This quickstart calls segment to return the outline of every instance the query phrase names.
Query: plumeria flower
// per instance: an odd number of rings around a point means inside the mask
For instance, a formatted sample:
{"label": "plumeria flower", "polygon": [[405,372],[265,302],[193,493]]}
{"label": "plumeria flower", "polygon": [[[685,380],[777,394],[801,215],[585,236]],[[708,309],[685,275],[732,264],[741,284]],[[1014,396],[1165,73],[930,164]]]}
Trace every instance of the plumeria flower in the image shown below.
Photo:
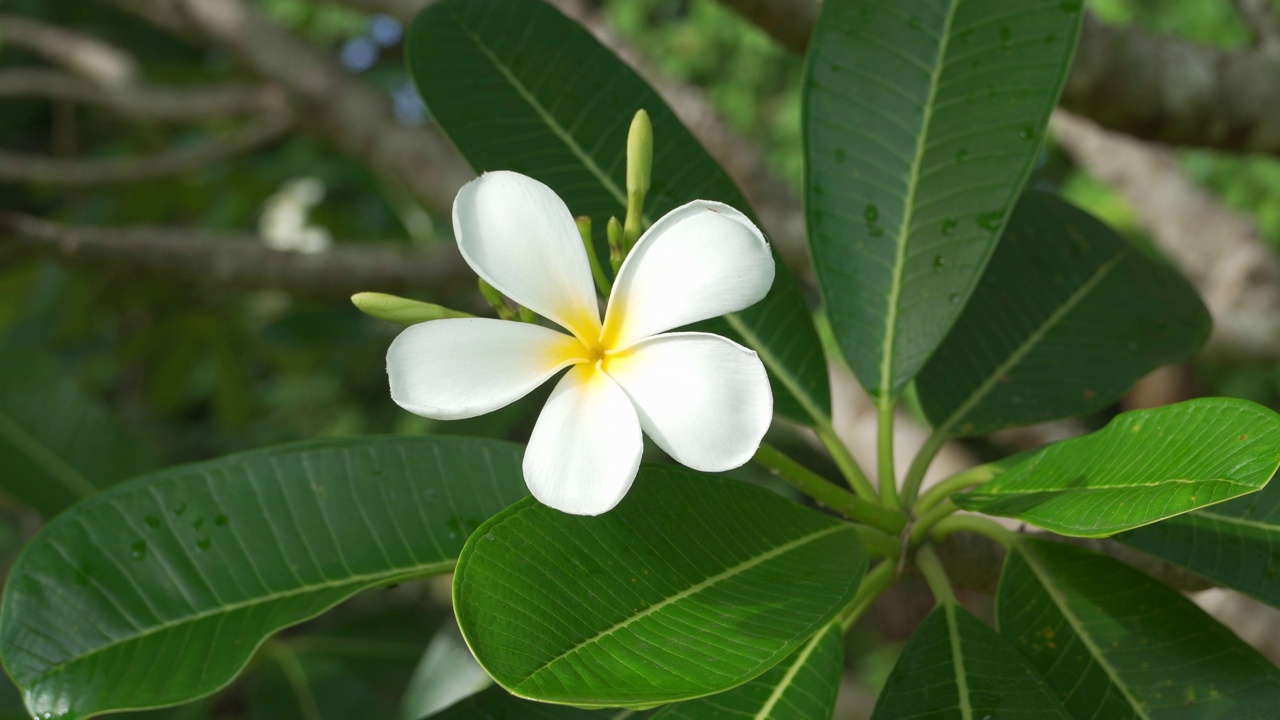
{"label": "plumeria flower", "polygon": [[530,492],[541,502],[570,514],[596,515],[608,511],[621,500],[635,479],[642,452],[642,431],[675,460],[699,471],[724,471],[744,464],[755,453],[772,418],[772,396],[763,366],[756,353],[716,334],[668,330],[745,308],[764,297],[774,278],[774,262],[762,233],[741,213],[721,203],[697,200],[669,212],[642,235],[619,270],[602,320],[587,256],[573,218],[563,201],[546,185],[514,172],[490,172],[462,187],[453,206],[453,225],[462,256],[478,275],[512,300],[555,323],[565,332],[529,323],[481,318],[440,319],[407,327],[391,344],[387,361],[392,399],[409,412],[435,419],[461,419],[488,413],[521,398],[567,367],[537,419],[522,463]]}

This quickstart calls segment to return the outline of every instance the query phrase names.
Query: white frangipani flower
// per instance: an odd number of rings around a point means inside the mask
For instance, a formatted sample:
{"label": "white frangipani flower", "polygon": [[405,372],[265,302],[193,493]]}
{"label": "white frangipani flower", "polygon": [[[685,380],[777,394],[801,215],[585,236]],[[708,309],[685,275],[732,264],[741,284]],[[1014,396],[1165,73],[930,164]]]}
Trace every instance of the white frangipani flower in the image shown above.
{"label": "white frangipani flower", "polygon": [[531,493],[543,503],[571,514],[596,515],[613,508],[627,492],[637,472],[642,450],[642,430],[678,462],[702,471],[724,471],[744,464],[755,453],[772,418],[772,396],[763,365],[755,353],[719,335],[668,330],[746,308],[764,297],[774,278],[774,262],[762,233],[741,213],[723,204],[696,200],[669,212],[643,234],[619,270],[603,321],[581,237],[566,204],[543,183],[513,172],[490,172],[461,188],[453,207],[453,224],[462,255],[479,276],[507,296],[565,329],[569,334],[533,324],[482,318],[442,319],[409,326],[391,344],[387,360],[392,399],[410,412],[436,419],[462,419],[493,411],[522,397],[567,367],[535,423],[522,466]]}

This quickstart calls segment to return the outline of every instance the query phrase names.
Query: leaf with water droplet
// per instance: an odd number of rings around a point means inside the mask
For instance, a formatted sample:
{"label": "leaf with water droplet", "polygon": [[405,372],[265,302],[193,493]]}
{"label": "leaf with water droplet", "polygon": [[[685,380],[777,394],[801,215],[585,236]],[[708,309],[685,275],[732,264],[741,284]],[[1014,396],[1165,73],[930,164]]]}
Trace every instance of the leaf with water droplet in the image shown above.
{"label": "leaf with water droplet", "polygon": [[[56,517],[23,550],[7,580],[0,619],[0,654],[34,714],[48,712],[79,717],[179,703],[211,694],[232,681],[264,639],[284,627],[306,620],[364,589],[452,570],[465,537],[449,539],[444,528],[455,515],[467,523],[490,516],[527,495],[520,466],[523,447],[498,441],[432,437],[317,441],[252,452],[151,473],[82,501]],[[138,613],[129,624],[119,624],[120,608],[133,608],[141,597],[162,609],[160,615]],[[234,624],[239,642],[192,643],[189,638],[215,638]],[[429,488],[450,502],[419,502]],[[112,633],[86,633],[84,628],[111,626]],[[137,518],[129,535],[125,518]],[[173,521],[185,505],[183,522]]]}
{"label": "leaf with water droplet", "polygon": [[992,212],[984,213],[977,216],[976,221],[978,225],[987,230],[994,231],[998,231],[1002,226],[1005,215],[1004,211],[994,211]]}

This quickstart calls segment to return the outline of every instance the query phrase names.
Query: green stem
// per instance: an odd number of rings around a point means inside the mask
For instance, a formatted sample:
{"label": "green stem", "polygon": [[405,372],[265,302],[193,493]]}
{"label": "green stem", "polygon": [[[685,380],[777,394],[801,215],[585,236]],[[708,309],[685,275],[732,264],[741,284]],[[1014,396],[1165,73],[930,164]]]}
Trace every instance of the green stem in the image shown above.
{"label": "green stem", "polygon": [[946,479],[922,493],[914,506],[914,511],[917,516],[922,515],[935,505],[955,493],[986,482],[995,476],[991,464],[972,467]]}
{"label": "green stem", "polygon": [[843,442],[838,438],[829,420],[820,420],[815,427],[816,433],[850,486],[859,497],[867,501],[876,502],[878,498],[875,490],[868,478]]}
{"label": "green stem", "polygon": [[591,219],[586,216],[576,217],[576,223],[585,248],[593,278],[599,291],[604,297],[608,298],[611,290],[611,284],[600,263],[592,237],[592,226]]}
{"label": "green stem", "polygon": [[990,519],[974,515],[951,515],[939,521],[933,528],[933,539],[939,543],[955,532],[970,532],[985,536],[1001,545],[1007,549],[1016,541],[1016,534],[1008,530]]}
{"label": "green stem", "polygon": [[959,508],[949,500],[944,500],[928,512],[917,517],[911,531],[909,541],[912,546],[920,544],[927,538],[930,531],[943,519],[957,512]]}
{"label": "green stem", "polygon": [[895,582],[898,577],[896,561],[891,560],[885,560],[867,573],[864,577],[854,598],[841,612],[839,618],[842,630],[846,633],[872,603]]}
{"label": "green stem", "polygon": [[905,517],[899,512],[887,509],[875,503],[864,500],[844,490],[810,470],[767,443],[762,443],[754,457],[756,462],[769,469],[803,493],[847,518],[870,526],[892,535],[900,532],[905,525]]}
{"label": "green stem", "polygon": [[887,396],[877,401],[878,426],[877,449],[878,460],[877,469],[881,501],[886,507],[898,507],[894,453],[894,419],[895,403],[893,399]]}
{"label": "green stem", "polygon": [[950,581],[941,562],[932,546],[926,545],[916,550],[915,561],[938,604],[956,604],[956,599]]}
{"label": "green stem", "polygon": [[279,665],[298,702],[300,715],[306,720],[321,720],[322,716],[307,679],[305,671],[298,659],[296,653],[284,642],[273,640],[269,640],[268,652]]}
{"label": "green stem", "polygon": [[896,560],[900,558],[902,553],[902,540],[899,534],[889,534],[870,526],[854,524],[861,542],[871,556]]}
{"label": "green stem", "polygon": [[925,475],[933,460],[948,438],[948,434],[934,430],[916,455],[908,471],[903,483],[902,502],[904,508],[910,508],[915,502]]}

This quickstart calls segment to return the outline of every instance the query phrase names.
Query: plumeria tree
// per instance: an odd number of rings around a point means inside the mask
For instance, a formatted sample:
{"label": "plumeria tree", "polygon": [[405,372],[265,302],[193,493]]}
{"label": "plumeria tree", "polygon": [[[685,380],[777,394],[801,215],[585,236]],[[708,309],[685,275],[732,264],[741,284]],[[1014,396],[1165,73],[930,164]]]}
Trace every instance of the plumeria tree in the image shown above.
{"label": "plumeria tree", "polygon": [[[1070,538],[1106,538],[1273,605],[1279,603],[1280,492],[1267,484],[1280,464],[1280,415],[1247,401],[1213,397],[1119,415],[1093,433],[980,465],[925,488],[924,476],[946,441],[1104,409],[1153,368],[1190,357],[1208,338],[1209,317],[1192,287],[1168,266],[1060,197],[1026,188],[1081,30],[1079,0],[825,0],[809,47],[804,98],[806,228],[829,341],[823,342],[798,280],[773,250],[735,186],[644,81],[572,21],[537,0],[443,0],[424,10],[408,34],[409,67],[429,111],[479,175],[455,197],[452,220],[458,246],[496,317],[483,317],[368,290],[353,299],[363,311],[406,326],[386,352],[390,399],[409,412],[441,420],[481,416],[554,381],[527,445],[442,436],[326,440],[269,448],[143,475],[72,506],[42,529],[11,570],[0,613],[0,655],[34,718],[70,718],[178,704],[213,693],[233,681],[269,637],[369,588],[453,572],[453,606],[465,642],[493,685],[431,716],[442,718],[831,718],[843,661],[843,634],[901,577],[922,576],[937,603],[904,648],[872,712],[874,718],[1269,718],[1280,705],[1280,670],[1168,585]],[[834,432],[827,362],[846,362],[875,403],[880,421],[874,482]],[[981,537],[1002,551],[993,624],[960,605],[942,552],[960,535]],[[810,468],[768,442],[772,425],[798,429],[826,449],[833,472]],[[905,407],[933,429],[914,457],[897,457],[893,419]],[[792,488],[790,496],[721,474],[754,461]]]}

